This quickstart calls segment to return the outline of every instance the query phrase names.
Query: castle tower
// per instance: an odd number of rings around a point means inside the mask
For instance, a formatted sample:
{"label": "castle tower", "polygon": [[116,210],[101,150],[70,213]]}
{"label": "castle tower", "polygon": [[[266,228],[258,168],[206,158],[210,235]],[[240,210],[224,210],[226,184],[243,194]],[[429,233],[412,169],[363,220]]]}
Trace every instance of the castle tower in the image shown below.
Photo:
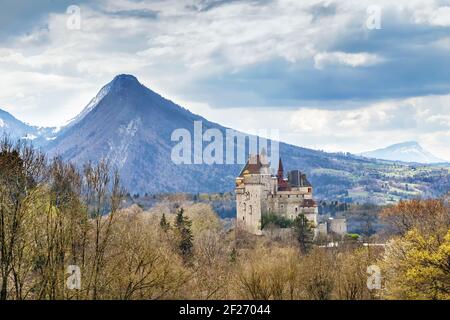
{"label": "castle tower", "polygon": [[236,180],[236,197],[237,223],[238,227],[243,229],[253,234],[260,235],[262,234],[261,227],[261,219],[266,207],[265,202],[267,195],[271,190],[272,186],[272,180],[269,165],[263,155],[256,155],[250,157],[245,166]]}

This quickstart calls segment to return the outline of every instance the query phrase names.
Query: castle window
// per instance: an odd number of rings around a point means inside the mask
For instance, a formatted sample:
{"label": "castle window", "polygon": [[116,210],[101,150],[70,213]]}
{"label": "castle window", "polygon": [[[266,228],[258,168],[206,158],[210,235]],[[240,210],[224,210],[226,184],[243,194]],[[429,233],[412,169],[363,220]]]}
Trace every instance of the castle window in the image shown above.
{"label": "castle window", "polygon": [[295,207],[295,213],[298,213],[298,209],[299,208]]}
{"label": "castle window", "polygon": [[252,214],[252,205],[250,205],[249,208],[249,214]]}
{"label": "castle window", "polygon": [[284,207],[283,203],[280,207],[283,209]]}

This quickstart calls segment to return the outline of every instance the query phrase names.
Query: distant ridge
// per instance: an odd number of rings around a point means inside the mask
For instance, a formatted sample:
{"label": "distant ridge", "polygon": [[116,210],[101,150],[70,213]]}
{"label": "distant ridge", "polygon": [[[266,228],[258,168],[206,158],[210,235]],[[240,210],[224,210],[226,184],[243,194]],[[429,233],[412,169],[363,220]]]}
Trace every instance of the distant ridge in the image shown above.
{"label": "distant ridge", "polygon": [[430,164],[433,163],[445,163],[446,161],[435,156],[423,148],[418,142],[414,141],[406,141],[408,142],[399,143],[391,145],[385,148],[379,149],[372,151],[362,153],[362,155],[366,157],[386,160],[395,161],[410,162]]}
{"label": "distant ridge", "polygon": [[25,123],[19,120],[9,113],[1,109],[0,110],[0,137],[5,135],[10,137],[11,139],[16,140],[18,139],[32,141],[35,146],[41,146],[47,144],[55,135],[56,128],[49,128],[32,126]]}

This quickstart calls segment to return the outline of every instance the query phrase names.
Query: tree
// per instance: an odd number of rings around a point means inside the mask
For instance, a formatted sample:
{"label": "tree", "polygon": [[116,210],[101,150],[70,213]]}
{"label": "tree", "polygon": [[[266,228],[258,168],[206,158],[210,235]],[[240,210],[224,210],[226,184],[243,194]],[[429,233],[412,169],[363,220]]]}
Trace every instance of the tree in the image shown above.
{"label": "tree", "polygon": [[83,176],[84,180],[83,191],[84,201],[87,207],[89,217],[93,223],[93,249],[88,279],[87,280],[87,292],[92,292],[92,299],[97,299],[102,285],[100,282],[102,273],[104,269],[106,250],[109,244],[111,234],[111,230],[114,223],[115,216],[120,207],[124,192],[120,185],[119,173],[115,170],[111,177],[111,171],[109,165],[106,161],[102,160],[94,166],[91,162],[86,163],[83,169]]}
{"label": "tree", "polygon": [[186,262],[189,259],[192,253],[193,242],[193,238],[192,234],[191,227],[192,222],[188,218],[184,216],[184,209],[180,208],[177,213],[175,224],[176,229],[178,236],[178,247],[181,255]]}
{"label": "tree", "polygon": [[306,292],[306,296],[308,299],[319,300],[327,300],[331,299],[335,285],[337,261],[333,251],[324,250],[323,248],[314,248],[311,253],[304,257],[301,262],[301,270],[300,281],[304,287]]}
{"label": "tree", "polygon": [[372,263],[369,252],[364,248],[357,248],[359,249],[341,252],[337,255],[336,289],[337,298],[345,300],[366,300],[372,298],[371,292],[367,286],[367,269]]}
{"label": "tree", "polygon": [[[31,195],[40,181],[44,170],[45,157],[41,153],[37,152],[31,147],[19,142],[15,145],[10,142],[8,138],[3,138],[0,142],[0,299],[5,301],[8,297],[8,284],[10,279],[11,273],[14,275],[14,266],[17,266],[24,258],[26,246],[24,244],[27,211],[23,209],[23,204],[27,196]],[[16,285],[19,283],[14,281]]]}
{"label": "tree", "polygon": [[383,270],[383,276],[385,280],[385,287],[383,291],[383,297],[391,299],[450,299],[450,209],[444,200],[413,200],[406,202],[401,202],[397,205],[384,211],[383,216],[398,234],[387,244],[386,249],[380,264]]}
{"label": "tree", "polygon": [[117,253],[105,261],[106,272],[102,275],[107,278],[106,288],[99,299],[152,299],[173,298],[182,285],[186,282],[189,275],[185,270],[182,259],[173,248],[167,237],[159,232],[159,219],[150,217],[137,206],[133,206],[119,212],[116,216],[113,225],[108,253]]}
{"label": "tree", "polygon": [[309,221],[304,214],[299,214],[295,219],[293,223],[295,236],[299,244],[300,249],[301,253],[305,254],[308,253],[311,248],[313,240],[314,235],[313,231],[313,227]]}
{"label": "tree", "polygon": [[170,229],[170,224],[167,220],[164,212],[163,214],[160,221],[160,226],[163,231],[166,232]]}
{"label": "tree", "polygon": [[450,229],[446,234],[442,242],[437,235],[423,235],[416,228],[407,232],[405,236],[392,240],[388,245],[381,263],[383,267],[385,278],[385,287],[383,293],[383,297],[391,299],[437,299],[450,300]]}
{"label": "tree", "polygon": [[448,229],[450,228],[450,212],[444,200],[434,199],[428,199],[426,200],[419,200],[401,201],[396,205],[386,209],[381,212],[380,215],[383,221],[390,227],[393,234],[403,236],[410,230],[415,228],[424,233],[439,234],[443,237]]}

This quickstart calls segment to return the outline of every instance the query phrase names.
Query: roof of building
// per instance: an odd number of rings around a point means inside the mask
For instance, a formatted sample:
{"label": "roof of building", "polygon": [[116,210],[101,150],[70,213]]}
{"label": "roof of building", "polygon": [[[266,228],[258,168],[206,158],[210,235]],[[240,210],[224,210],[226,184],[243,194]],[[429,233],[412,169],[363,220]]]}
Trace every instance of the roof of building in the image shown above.
{"label": "roof of building", "polygon": [[[290,171],[289,179],[285,179],[283,173],[284,170],[281,158],[280,157],[277,175],[278,179],[278,191],[289,191],[293,187],[312,187],[311,183],[310,183],[305,174],[297,170]],[[263,167],[267,165],[263,154],[251,155],[239,175],[239,178],[243,178],[247,174],[260,174]],[[294,180],[294,173],[297,174]]]}
{"label": "roof of building", "polygon": [[302,206],[305,207],[315,207],[316,205],[315,201],[312,199],[304,199],[303,202]]}
{"label": "roof of building", "polygon": [[262,163],[260,155],[256,155],[251,155],[246,164],[239,175],[239,177],[243,177],[245,173],[246,174],[259,174],[261,169],[262,168],[264,164]]}

